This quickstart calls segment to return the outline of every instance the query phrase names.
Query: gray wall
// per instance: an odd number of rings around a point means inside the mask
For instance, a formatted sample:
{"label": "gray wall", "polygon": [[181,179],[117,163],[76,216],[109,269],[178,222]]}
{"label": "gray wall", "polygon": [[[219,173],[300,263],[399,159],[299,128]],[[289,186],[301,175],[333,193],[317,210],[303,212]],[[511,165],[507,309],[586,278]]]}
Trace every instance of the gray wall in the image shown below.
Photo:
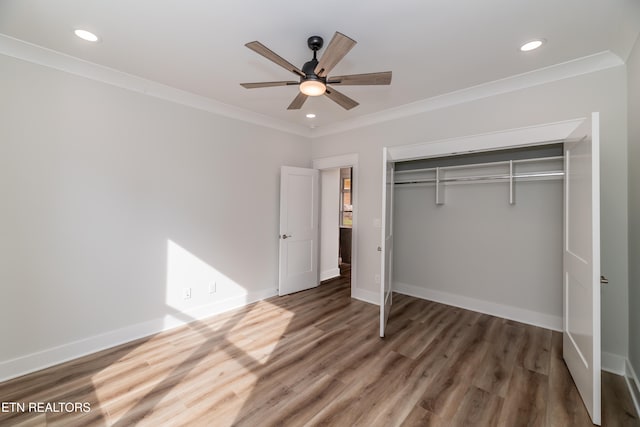
{"label": "gray wall", "polygon": [[[395,263],[394,269],[396,282],[446,293],[459,295],[526,310],[557,318],[556,329],[562,326],[562,256],[563,184],[561,180],[516,182],[516,204],[508,204],[508,182],[445,185],[445,203],[439,206],[435,205],[435,188],[431,186],[396,186],[394,219]],[[469,175],[477,174],[469,169]]]}
{"label": "gray wall", "polygon": [[636,374],[640,376],[640,230],[640,39],[638,39],[628,61],[627,69],[628,83],[628,114],[629,136],[628,159],[629,181],[629,291],[629,358]]}
{"label": "gray wall", "polygon": [[374,277],[380,270],[380,258],[376,248],[380,243],[380,230],[374,221],[381,216],[381,150],[383,146],[402,145],[513,128],[587,116],[594,111],[601,112],[601,137],[602,271],[610,280],[610,286],[603,290],[602,299],[603,324],[602,333],[603,351],[625,356],[628,351],[628,311],[627,179],[626,67],[620,66],[602,71],[562,80],[387,122],[349,131],[336,135],[329,135],[312,140],[313,158],[358,152],[360,161],[358,257],[358,286],[373,293],[379,292]]}
{"label": "gray wall", "polygon": [[[9,360],[171,315],[187,322],[189,310],[214,302],[220,298],[276,292],[278,275],[278,248],[279,174],[281,165],[311,167],[310,143],[302,138],[226,118],[0,55],[0,282],[3,292],[0,302],[0,367]],[[218,280],[216,295],[208,294],[208,279]],[[192,299],[184,301],[181,288],[192,287]]]}

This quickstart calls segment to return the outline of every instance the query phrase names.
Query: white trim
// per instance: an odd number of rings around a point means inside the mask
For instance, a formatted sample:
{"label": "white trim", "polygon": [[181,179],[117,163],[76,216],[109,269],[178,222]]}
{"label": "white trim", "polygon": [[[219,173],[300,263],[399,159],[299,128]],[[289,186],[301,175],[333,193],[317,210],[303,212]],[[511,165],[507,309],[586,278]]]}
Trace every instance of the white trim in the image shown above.
{"label": "white trim", "polygon": [[491,315],[557,331],[562,331],[562,317],[501,304],[446,292],[438,291],[404,283],[394,282],[394,291],[398,293],[441,303]]}
{"label": "white trim", "polygon": [[[187,324],[193,321],[202,319],[272,297],[277,295],[277,288],[255,291],[184,311],[184,316],[167,314],[163,318],[159,318],[129,326],[33,353],[10,360],[0,362],[0,382],[14,378],[90,354],[138,339]],[[186,317],[190,321],[184,321]]]}
{"label": "white trim", "polygon": [[601,370],[618,375],[625,376],[625,358],[619,355],[607,352],[601,351]]}
{"label": "white trim", "polygon": [[352,213],[352,245],[351,268],[351,293],[353,298],[361,299],[354,296],[357,288],[358,239],[358,235],[359,224],[358,217],[359,207],[358,198],[360,177],[359,176],[359,166],[358,168],[359,157],[357,153],[320,158],[313,159],[313,168],[320,170],[349,167],[352,168],[352,185],[351,194],[353,210]]}
{"label": "white trim", "polygon": [[632,365],[629,359],[625,359],[625,366],[626,370],[625,379],[635,407],[637,415],[640,415],[640,382]]}
{"label": "white trim", "polygon": [[624,61],[611,51],[605,51],[516,75],[428,98],[412,103],[355,118],[312,130],[311,137],[319,137],[339,133],[380,123],[440,109],[473,101],[565,79],[624,65]]}
{"label": "white trim", "polygon": [[340,276],[340,269],[338,268],[335,268],[327,270],[321,272],[320,275],[320,281],[323,281],[331,279]]}
{"label": "white trim", "polygon": [[351,297],[355,299],[379,306],[379,293],[359,288],[352,288]]}
{"label": "white trim", "polygon": [[358,154],[347,154],[335,156],[313,159],[313,168],[322,170],[325,169],[331,169],[336,168],[353,166],[358,164]]}
{"label": "white trim", "polygon": [[306,127],[247,110],[205,97],[97,64],[1,34],[0,35],[0,54],[12,57],[69,73],[114,86],[205,111],[218,115],[254,124],[305,137],[310,137],[310,130]]}
{"label": "white trim", "polygon": [[586,119],[578,118],[569,120],[486,133],[426,142],[416,144],[387,147],[389,154],[394,161],[409,160],[446,155],[484,151],[521,146],[528,146],[561,141],[567,138]]}
{"label": "white trim", "polygon": [[624,61],[610,51],[605,51],[558,64],[432,97],[426,99],[314,129],[309,129],[303,126],[227,104],[94,63],[14,38],[0,33],[0,54],[12,57],[97,81],[227,117],[305,137],[313,138],[333,134],[448,107],[522,89],[624,65]]}

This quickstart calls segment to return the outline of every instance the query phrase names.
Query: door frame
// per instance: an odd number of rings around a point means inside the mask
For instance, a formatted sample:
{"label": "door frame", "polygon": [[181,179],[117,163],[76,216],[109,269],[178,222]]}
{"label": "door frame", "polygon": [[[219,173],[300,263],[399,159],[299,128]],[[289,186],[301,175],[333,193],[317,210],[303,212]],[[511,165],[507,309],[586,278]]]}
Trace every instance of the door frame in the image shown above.
{"label": "door frame", "polygon": [[[358,226],[358,209],[359,211],[358,200],[359,177],[358,170],[358,153],[319,158],[313,160],[313,169],[323,170],[339,168],[352,168],[352,182],[351,195],[353,208],[352,219],[352,243],[351,266],[351,297],[359,299],[357,288],[357,282],[358,238],[357,230]],[[322,252],[320,248],[318,255]]]}

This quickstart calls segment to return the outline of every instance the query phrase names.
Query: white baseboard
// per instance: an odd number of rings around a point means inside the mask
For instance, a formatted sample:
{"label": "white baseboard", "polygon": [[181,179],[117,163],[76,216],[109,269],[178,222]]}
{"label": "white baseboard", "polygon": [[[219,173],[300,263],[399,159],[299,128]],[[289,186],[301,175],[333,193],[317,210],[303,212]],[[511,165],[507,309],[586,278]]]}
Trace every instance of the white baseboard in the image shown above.
{"label": "white baseboard", "polygon": [[602,351],[601,354],[601,370],[612,373],[617,375],[624,376],[626,371],[625,366],[626,359],[622,356],[615,354]]}
{"label": "white baseboard", "polygon": [[441,303],[487,314],[541,327],[561,332],[563,324],[562,317],[501,304],[459,295],[396,282],[394,285],[394,291],[398,293]]}
{"label": "white baseboard", "polygon": [[163,317],[125,327],[30,354],[9,360],[0,362],[0,382],[14,378],[109,348],[164,331],[240,307],[277,295],[277,289],[265,289],[233,297],[224,300],[190,309],[176,315],[168,314]]}
{"label": "white baseboard", "polygon": [[340,276],[340,271],[339,267],[323,271],[320,274],[320,281],[323,281],[331,279]]}
{"label": "white baseboard", "polygon": [[379,294],[375,292],[358,288],[352,288],[352,292],[351,297],[362,301],[376,305],[379,305]]}
{"label": "white baseboard", "polygon": [[636,410],[636,414],[640,415],[640,382],[632,365],[627,358],[625,361],[625,379],[628,387]]}

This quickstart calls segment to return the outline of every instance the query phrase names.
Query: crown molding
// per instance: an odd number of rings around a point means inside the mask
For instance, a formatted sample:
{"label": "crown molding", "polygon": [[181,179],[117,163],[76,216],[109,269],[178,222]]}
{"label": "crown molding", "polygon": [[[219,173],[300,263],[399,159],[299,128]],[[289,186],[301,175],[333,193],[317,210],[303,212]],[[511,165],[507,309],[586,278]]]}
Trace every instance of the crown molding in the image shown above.
{"label": "crown molding", "polygon": [[535,70],[433,97],[374,113],[313,129],[254,112],[133,75],[84,60],[5,35],[0,34],[0,54],[16,58],[157,98],[191,107],[218,115],[308,138],[314,138],[339,133],[481,99],[623,65],[624,61],[610,51],[605,51]]}
{"label": "crown molding", "polygon": [[320,128],[313,129],[311,133],[312,138],[339,133],[423,113],[523,89],[623,65],[625,61],[610,51],[604,51],[595,54],[516,75],[436,96],[397,107],[347,120]]}
{"label": "crown molding", "polygon": [[166,85],[87,61],[53,50],[23,41],[0,33],[0,54],[55,69],[107,84],[208,112],[225,117],[234,119],[296,135],[306,137],[310,137],[310,129],[305,127],[277,119],[227,104]]}

